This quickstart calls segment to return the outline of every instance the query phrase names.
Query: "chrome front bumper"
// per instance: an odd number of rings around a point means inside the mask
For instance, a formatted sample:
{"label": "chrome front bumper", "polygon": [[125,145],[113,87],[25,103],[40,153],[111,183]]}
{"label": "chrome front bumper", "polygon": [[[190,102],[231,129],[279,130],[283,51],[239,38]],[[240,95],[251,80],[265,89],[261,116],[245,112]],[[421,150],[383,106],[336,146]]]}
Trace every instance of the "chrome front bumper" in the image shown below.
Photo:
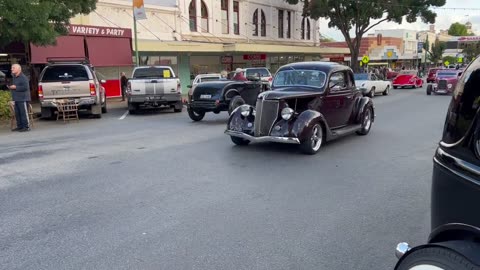
{"label": "chrome front bumper", "polygon": [[249,141],[257,143],[268,142],[284,143],[291,144],[300,144],[300,142],[297,138],[285,137],[264,136],[260,137],[256,137],[246,134],[242,132],[234,131],[230,130],[226,130],[225,133],[226,134],[230,136],[238,137]]}

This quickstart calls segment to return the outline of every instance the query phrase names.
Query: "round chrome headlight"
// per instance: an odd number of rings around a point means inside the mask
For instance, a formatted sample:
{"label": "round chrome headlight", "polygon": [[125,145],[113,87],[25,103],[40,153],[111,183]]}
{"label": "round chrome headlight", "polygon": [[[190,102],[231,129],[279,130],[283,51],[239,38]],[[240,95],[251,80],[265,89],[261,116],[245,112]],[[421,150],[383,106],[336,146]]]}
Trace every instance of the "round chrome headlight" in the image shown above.
{"label": "round chrome headlight", "polygon": [[284,120],[290,120],[294,113],[294,110],[290,108],[286,107],[288,108],[284,108],[281,112],[281,115]]}
{"label": "round chrome headlight", "polygon": [[250,115],[250,106],[246,105],[242,105],[241,107],[240,105],[240,111],[242,116],[247,117]]}
{"label": "round chrome headlight", "polygon": [[448,84],[447,86],[448,88],[452,88],[453,85],[452,84]]}

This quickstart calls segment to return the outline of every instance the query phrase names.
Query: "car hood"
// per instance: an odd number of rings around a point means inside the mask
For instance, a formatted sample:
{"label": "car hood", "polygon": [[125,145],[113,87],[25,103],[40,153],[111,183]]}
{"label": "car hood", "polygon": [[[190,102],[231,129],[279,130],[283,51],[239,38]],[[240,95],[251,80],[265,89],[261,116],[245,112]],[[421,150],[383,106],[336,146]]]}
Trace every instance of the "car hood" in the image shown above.
{"label": "car hood", "polygon": [[265,100],[275,100],[295,98],[304,98],[313,97],[317,96],[323,92],[323,89],[318,89],[316,92],[313,88],[299,87],[286,87],[284,88],[275,88],[274,90],[270,91],[263,92],[263,93],[259,95],[259,98],[263,98]]}

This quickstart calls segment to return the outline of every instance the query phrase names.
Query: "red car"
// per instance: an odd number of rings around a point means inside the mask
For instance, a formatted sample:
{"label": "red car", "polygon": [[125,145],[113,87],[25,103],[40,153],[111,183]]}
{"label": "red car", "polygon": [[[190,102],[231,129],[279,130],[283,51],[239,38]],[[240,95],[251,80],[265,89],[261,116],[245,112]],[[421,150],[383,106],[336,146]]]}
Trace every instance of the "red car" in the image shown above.
{"label": "red car", "polygon": [[401,88],[405,87],[418,88],[423,86],[423,80],[419,77],[417,75],[417,71],[413,70],[404,70],[399,73],[399,74],[393,81],[393,88],[395,89],[400,87]]}
{"label": "red car", "polygon": [[434,83],[436,79],[436,75],[437,71],[441,70],[441,68],[431,68],[430,70],[429,68],[427,79],[427,83]]}

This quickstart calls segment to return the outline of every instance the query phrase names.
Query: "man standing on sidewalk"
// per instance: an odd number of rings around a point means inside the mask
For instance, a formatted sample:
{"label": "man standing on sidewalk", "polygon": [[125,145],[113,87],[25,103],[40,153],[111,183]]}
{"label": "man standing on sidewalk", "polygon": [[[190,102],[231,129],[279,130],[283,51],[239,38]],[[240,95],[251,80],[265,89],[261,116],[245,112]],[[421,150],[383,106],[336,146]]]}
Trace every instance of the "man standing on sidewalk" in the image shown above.
{"label": "man standing on sidewalk", "polygon": [[12,75],[12,84],[7,87],[11,90],[13,100],[15,104],[15,113],[17,124],[17,128],[12,131],[24,132],[30,130],[29,125],[28,110],[27,106],[29,101],[31,100],[30,95],[30,90],[28,78],[22,73],[22,69],[20,65],[14,64],[11,69]]}
{"label": "man standing on sidewalk", "polygon": [[121,85],[122,97],[122,101],[125,101],[125,95],[127,88],[128,80],[126,76],[125,72],[121,72]]}

